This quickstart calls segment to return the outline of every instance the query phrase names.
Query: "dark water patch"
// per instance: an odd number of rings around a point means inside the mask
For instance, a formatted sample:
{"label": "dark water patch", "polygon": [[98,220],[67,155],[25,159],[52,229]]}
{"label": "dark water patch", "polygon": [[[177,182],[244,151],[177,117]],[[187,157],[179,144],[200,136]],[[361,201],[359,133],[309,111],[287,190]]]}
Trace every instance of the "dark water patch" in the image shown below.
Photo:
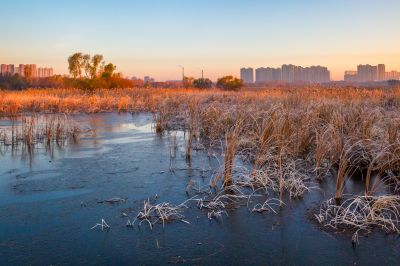
{"label": "dark water patch", "polygon": [[[133,220],[142,207],[145,199],[155,203],[168,202],[178,205],[194,195],[195,191],[186,192],[187,185],[191,180],[200,186],[206,186],[220,164],[216,158],[210,157],[203,151],[192,151],[190,164],[185,157],[185,143],[182,133],[177,133],[177,148],[175,158],[170,158],[170,139],[168,133],[158,137],[151,129],[151,114],[132,115],[126,114],[93,114],[73,117],[76,122],[94,129],[95,133],[79,140],[77,145],[69,145],[50,154],[43,148],[37,148],[33,161],[22,160],[19,154],[14,155],[10,152],[0,155],[0,251],[1,265],[17,265],[80,264],[84,265],[103,264],[111,265],[132,264],[162,265],[176,263],[191,265],[207,264],[214,265],[366,265],[375,264],[396,265],[400,257],[400,243],[397,237],[376,231],[360,241],[360,245],[353,249],[350,236],[322,230],[309,216],[310,211],[324,200],[334,196],[334,178],[327,178],[301,200],[285,199],[285,204],[276,215],[270,212],[260,214],[249,211],[244,202],[227,210],[228,215],[216,220],[207,219],[207,210],[199,210],[193,201],[184,212],[185,218],[191,224],[175,221],[164,225],[156,224],[152,230],[144,224],[130,228],[126,227],[127,219]],[[364,187],[358,180],[346,179],[345,193],[363,193]],[[102,218],[112,227],[108,231],[90,230]],[[114,198],[126,199],[118,204],[97,202]]]}

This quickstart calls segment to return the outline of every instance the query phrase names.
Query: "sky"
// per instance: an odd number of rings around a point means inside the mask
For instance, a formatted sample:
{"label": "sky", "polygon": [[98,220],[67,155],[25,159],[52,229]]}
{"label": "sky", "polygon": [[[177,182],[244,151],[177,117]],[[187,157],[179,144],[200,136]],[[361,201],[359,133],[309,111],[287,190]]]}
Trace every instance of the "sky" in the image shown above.
{"label": "sky", "polygon": [[356,70],[357,64],[372,64],[385,63],[387,70],[400,70],[400,15],[400,0],[207,0],[30,0],[0,0],[0,63],[35,63],[39,66],[53,66],[55,73],[68,74],[67,57],[75,52],[103,55],[106,61],[117,65],[117,70],[130,77],[135,76],[143,78],[146,74],[160,80],[177,80],[181,78],[180,65],[185,66],[185,75],[199,77],[203,68],[205,76],[213,79],[228,74],[239,75],[239,67],[277,67],[283,64],[293,64],[305,66],[320,65],[328,67],[334,80],[343,80],[343,70]]}

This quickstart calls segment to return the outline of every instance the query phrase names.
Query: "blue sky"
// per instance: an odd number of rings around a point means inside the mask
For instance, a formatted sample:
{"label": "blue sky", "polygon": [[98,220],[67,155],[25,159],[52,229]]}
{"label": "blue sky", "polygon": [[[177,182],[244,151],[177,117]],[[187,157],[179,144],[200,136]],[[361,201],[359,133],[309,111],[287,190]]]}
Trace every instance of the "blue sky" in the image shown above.
{"label": "blue sky", "polygon": [[53,66],[57,73],[67,73],[67,57],[75,51],[103,54],[106,60],[115,63],[120,71],[129,76],[151,75],[160,80],[180,78],[179,65],[184,65],[188,75],[198,76],[203,68],[212,79],[225,74],[237,74],[240,66],[278,66],[284,63],[307,65],[327,65],[334,79],[341,79],[344,71],[354,69],[358,63],[386,63],[388,69],[400,69],[400,36],[398,32],[400,23],[400,1],[394,0],[310,0],[306,1],[212,0],[156,0],[110,1],[80,0],[61,1],[52,0],[18,1],[0,0],[0,22],[2,26],[0,41],[0,63],[35,63],[45,66]]}

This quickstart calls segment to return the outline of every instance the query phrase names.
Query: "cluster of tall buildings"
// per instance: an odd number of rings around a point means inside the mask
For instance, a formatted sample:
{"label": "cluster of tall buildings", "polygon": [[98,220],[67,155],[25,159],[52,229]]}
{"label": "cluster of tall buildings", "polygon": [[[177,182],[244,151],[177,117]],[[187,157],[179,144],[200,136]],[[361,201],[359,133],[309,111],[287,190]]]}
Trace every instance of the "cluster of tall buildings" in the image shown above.
{"label": "cluster of tall buildings", "polygon": [[27,76],[31,78],[44,78],[53,76],[53,68],[49,68],[45,67],[46,68],[39,67],[38,69],[36,64],[19,64],[17,68],[14,64],[1,64],[0,67],[0,74],[4,76],[12,76],[16,74],[17,74],[22,77],[26,77]]}
{"label": "cluster of tall buildings", "polygon": [[400,72],[396,71],[394,71],[386,72],[386,69],[384,64],[379,64],[376,66],[371,65],[367,64],[368,65],[358,65],[357,67],[357,71],[345,71],[344,80],[348,82],[366,82],[383,81],[396,79],[400,79]]}
{"label": "cluster of tall buildings", "polygon": [[255,70],[255,80],[254,77],[254,72],[253,68],[241,68],[240,73],[241,78],[243,82],[248,84],[256,82],[257,83],[279,82],[292,83],[298,82],[319,83],[323,83],[330,82],[330,74],[329,70],[325,67],[319,66],[303,67],[290,64],[288,65],[284,64],[281,68],[262,67]]}

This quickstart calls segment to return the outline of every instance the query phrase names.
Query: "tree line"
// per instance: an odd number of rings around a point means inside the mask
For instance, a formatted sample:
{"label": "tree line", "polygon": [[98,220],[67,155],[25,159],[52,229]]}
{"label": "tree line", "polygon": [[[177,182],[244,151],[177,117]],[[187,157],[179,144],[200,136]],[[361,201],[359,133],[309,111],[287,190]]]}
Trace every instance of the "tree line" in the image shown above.
{"label": "tree line", "polygon": [[[116,71],[117,67],[112,63],[106,63],[102,54],[96,54],[92,56],[78,52],[68,57],[68,69],[71,77],[56,75],[45,78],[34,78],[29,68],[25,68],[24,78],[16,74],[12,76],[6,75],[0,75],[0,89],[23,89],[31,87],[40,88],[79,88],[84,89],[109,88],[152,87],[154,84],[145,83],[141,80],[134,80],[123,78],[121,74]],[[243,80],[230,76],[224,76],[215,83],[216,87],[225,90],[238,90],[243,87]],[[208,89],[213,87],[213,82],[207,78],[200,78],[196,79],[192,77],[184,77],[182,83],[182,87],[189,88]]]}

